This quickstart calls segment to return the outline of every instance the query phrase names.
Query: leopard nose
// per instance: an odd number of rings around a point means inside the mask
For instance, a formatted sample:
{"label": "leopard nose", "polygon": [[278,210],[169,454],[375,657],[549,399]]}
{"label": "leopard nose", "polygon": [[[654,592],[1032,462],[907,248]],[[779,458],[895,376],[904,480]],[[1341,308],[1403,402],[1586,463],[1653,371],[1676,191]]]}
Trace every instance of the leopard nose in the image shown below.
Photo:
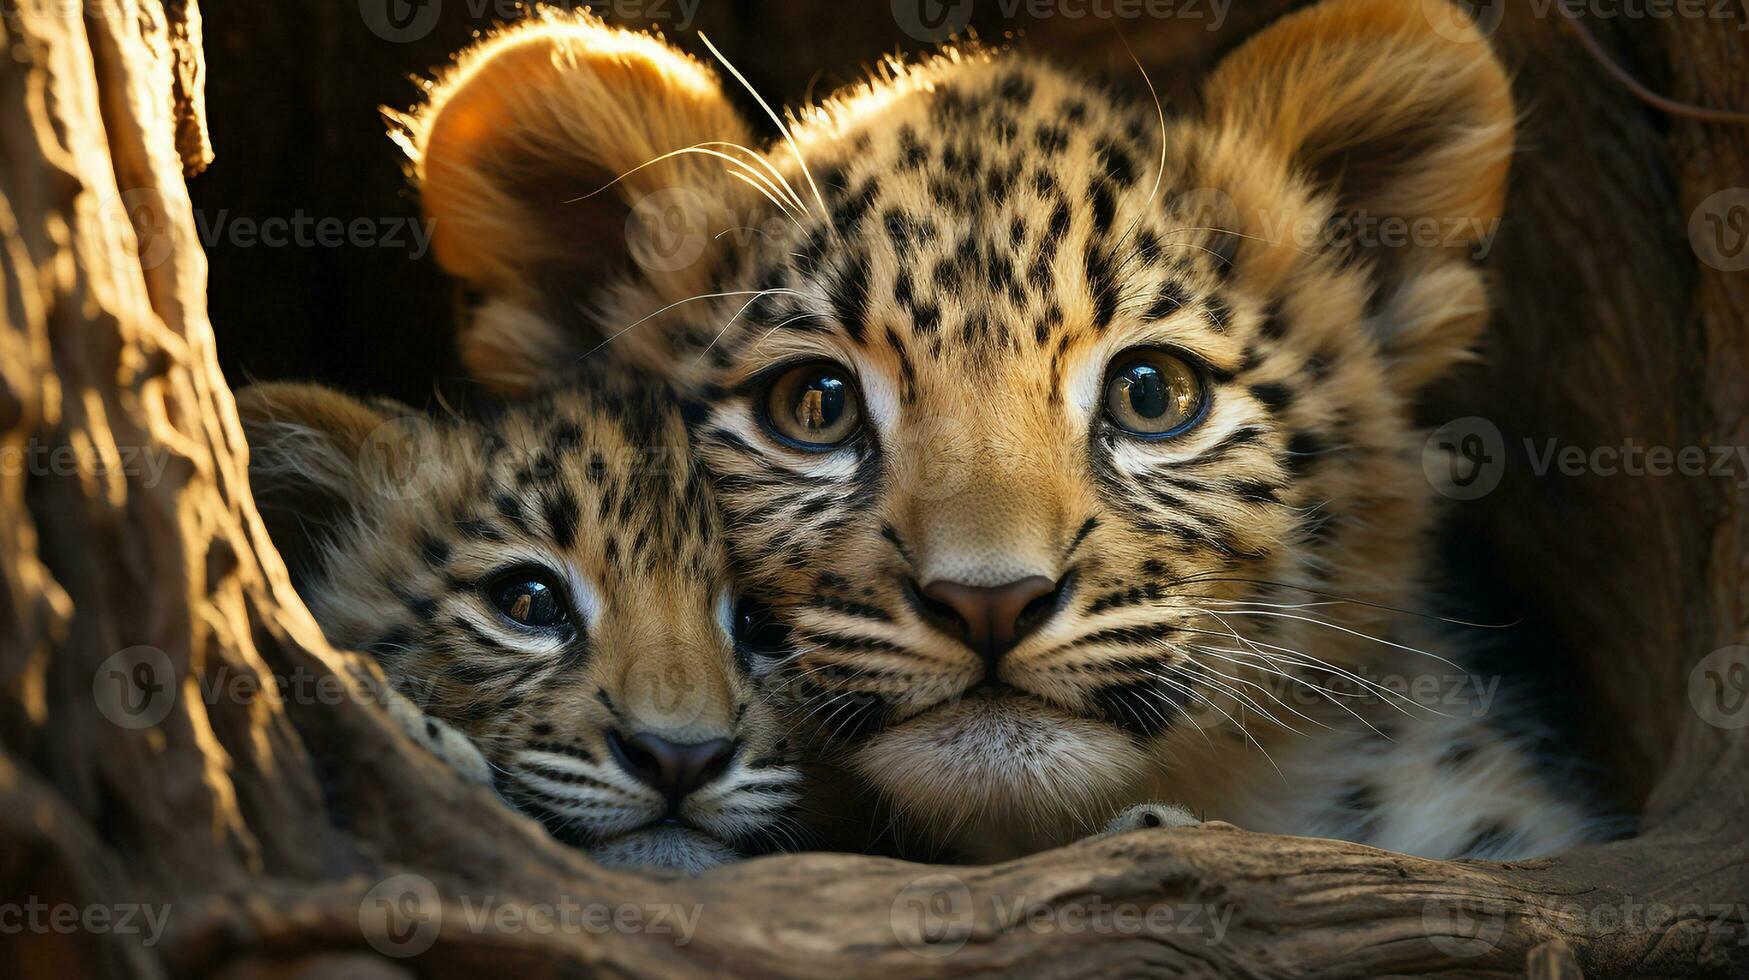
{"label": "leopard nose", "polygon": [[606,740],[610,751],[618,764],[629,774],[660,792],[672,810],[677,809],[687,795],[708,784],[726,770],[735,753],[736,744],[727,738],[697,743],[675,743],[652,733],[644,732],[625,737],[610,729]]}
{"label": "leopard nose", "polygon": [[1026,636],[1041,626],[1056,610],[1059,584],[1041,576],[1033,576],[996,586],[974,586],[952,581],[938,580],[925,585],[921,591],[924,597],[945,608],[957,622],[961,637],[968,646],[985,658],[993,670],[997,661]]}

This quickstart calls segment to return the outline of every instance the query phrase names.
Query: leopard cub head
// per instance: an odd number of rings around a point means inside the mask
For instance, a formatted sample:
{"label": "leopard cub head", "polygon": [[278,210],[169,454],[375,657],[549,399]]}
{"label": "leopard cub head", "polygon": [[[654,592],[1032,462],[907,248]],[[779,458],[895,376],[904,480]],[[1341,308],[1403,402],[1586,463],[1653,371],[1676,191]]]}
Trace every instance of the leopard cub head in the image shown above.
{"label": "leopard cub head", "polygon": [[610,863],[697,869],[774,846],[788,837],[800,781],[775,722],[747,675],[748,659],[777,641],[757,608],[738,602],[725,571],[714,492],[689,451],[686,430],[667,398],[630,382],[599,379],[566,386],[468,418],[430,417],[393,402],[359,400],[313,385],[262,384],[239,393],[256,500],[306,602],[331,643],[372,654],[401,695],[471,737],[491,765],[500,794],[559,836]]}
{"label": "leopard cub head", "polygon": [[1279,711],[1267,695],[1283,677],[1310,685],[1404,650],[1384,609],[1418,604],[1433,501],[1412,409],[1419,390],[1463,358],[1486,322],[1486,287],[1472,260],[1500,216],[1516,126],[1506,74],[1477,27],[1445,0],[1326,0],[1295,12],[1241,45],[1204,81],[1200,105],[1161,105],[1010,51],[950,48],[796,112],[767,140],[756,139],[712,71],[661,42],[579,17],[537,17],[467,52],[405,126],[439,261],[485,295],[461,341],[475,375],[506,390],[537,383],[570,353],[600,349],[669,375],[704,404],[694,431],[725,508],[731,555],[794,630],[795,653],[769,668],[791,679],[797,723],[933,835],[1008,854],[1088,832],[1122,803],[1186,796],[1240,762]]}

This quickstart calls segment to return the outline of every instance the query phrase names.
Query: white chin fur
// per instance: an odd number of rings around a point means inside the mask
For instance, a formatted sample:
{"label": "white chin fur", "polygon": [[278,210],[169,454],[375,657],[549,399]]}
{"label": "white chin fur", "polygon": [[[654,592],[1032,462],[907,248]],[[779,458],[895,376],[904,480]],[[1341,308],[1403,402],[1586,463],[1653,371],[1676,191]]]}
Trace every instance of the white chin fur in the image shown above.
{"label": "white chin fur", "polygon": [[1137,790],[1147,768],[1147,757],[1136,743],[1111,726],[1070,715],[1024,696],[974,697],[937,708],[879,734],[855,754],[856,767],[914,821],[926,827],[934,839],[952,839],[970,860],[996,860],[1059,844],[1100,828]]}
{"label": "white chin fur", "polygon": [[590,856],[604,866],[619,868],[661,868],[693,874],[737,860],[738,855],[722,842],[691,829],[680,827],[658,827],[651,829],[635,831],[613,839],[589,850]]}

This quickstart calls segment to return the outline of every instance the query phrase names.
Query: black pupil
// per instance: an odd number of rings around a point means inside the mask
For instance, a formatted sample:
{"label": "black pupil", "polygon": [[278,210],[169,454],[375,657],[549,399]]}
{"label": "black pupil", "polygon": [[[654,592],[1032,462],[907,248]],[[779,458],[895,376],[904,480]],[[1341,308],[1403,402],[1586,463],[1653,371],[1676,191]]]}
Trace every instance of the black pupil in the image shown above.
{"label": "black pupil", "polygon": [[744,600],[737,605],[735,616],[735,630],[737,643],[747,651],[770,656],[784,652],[788,646],[790,631],[767,605],[751,600]]}
{"label": "black pupil", "polygon": [[797,420],[805,429],[816,432],[830,431],[843,416],[849,395],[848,386],[842,377],[824,373],[813,377],[803,383],[798,394],[795,410]]}
{"label": "black pupil", "polygon": [[536,578],[513,576],[495,586],[491,594],[492,601],[503,613],[516,622],[530,626],[553,626],[563,621],[565,617],[556,592],[548,583]]}
{"label": "black pupil", "polygon": [[1141,418],[1158,419],[1167,413],[1171,399],[1165,376],[1157,367],[1146,363],[1137,363],[1126,368],[1120,375],[1131,409]]}

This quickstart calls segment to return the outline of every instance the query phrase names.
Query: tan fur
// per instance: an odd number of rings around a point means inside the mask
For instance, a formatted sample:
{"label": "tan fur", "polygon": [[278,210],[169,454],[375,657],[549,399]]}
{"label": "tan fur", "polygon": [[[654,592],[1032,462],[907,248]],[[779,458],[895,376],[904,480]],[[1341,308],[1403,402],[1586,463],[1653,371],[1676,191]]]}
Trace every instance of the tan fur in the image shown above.
{"label": "tan fur", "polygon": [[[614,336],[611,354],[666,371],[706,402],[698,449],[719,483],[734,556],[750,587],[782,606],[798,638],[784,690],[820,756],[856,773],[892,805],[911,844],[997,860],[1097,830],[1125,805],[1160,798],[1261,830],[1342,835],[1437,856],[1545,854],[1598,833],[1589,813],[1554,790],[1499,721],[1535,710],[1524,703],[1451,722],[1433,697],[1338,692],[1355,676],[1443,677],[1464,643],[1426,620],[1432,501],[1410,405],[1421,387],[1465,356],[1486,319],[1485,283],[1466,255],[1499,219],[1515,126],[1505,75],[1478,33],[1454,41],[1400,0],[1326,0],[1255,36],[1212,75],[1202,111],[1166,116],[1108,95],[1075,76],[1005,55],[959,48],[901,67],[791,119],[792,137],[765,150],[801,213],[739,197],[728,173],[689,175],[688,190],[748,208],[762,233],[697,261],[715,294],[680,303],[673,278],[638,272],[595,292],[588,322],[550,306],[552,337]],[[1119,433],[1101,411],[1106,372],[1136,347],[1169,348],[1197,361],[1211,391],[1206,418],[1175,438],[1150,442]],[[1060,609],[992,669],[913,597],[934,579],[991,586],[1028,575],[1062,583]],[[783,366],[816,359],[843,365],[860,389],[865,432],[831,452],[804,452],[773,438],[760,416],[761,380]],[[1314,233],[1350,215],[1457,229],[1411,248],[1322,240]],[[1445,771],[1427,761],[1458,736],[1483,745]],[[667,129],[676,143],[710,138],[681,115]]]}
{"label": "tan fur", "polygon": [[[765,848],[785,837],[797,783],[777,722],[737,663],[727,615],[731,598],[715,505],[679,418],[656,393],[625,382],[588,382],[471,420],[426,417],[394,402],[367,404],[315,385],[258,385],[239,392],[238,403],[251,449],[251,481],[274,538],[291,558],[296,584],[332,644],[375,655],[398,692],[428,715],[457,728],[483,752],[506,799],[542,820],[557,835],[609,859],[662,863],[694,870],[731,855],[733,846]],[[610,729],[626,737],[648,732],[678,743],[736,740],[736,759],[716,780],[686,797],[678,812],[693,828],[649,828],[667,809],[660,795],[616,764],[604,741]],[[560,583],[575,629],[553,633],[525,630],[496,611],[487,594],[498,575],[517,566],[537,567]],[[466,752],[444,749],[443,729],[431,728],[431,744],[465,771]]]}
{"label": "tan fur", "polygon": [[[625,263],[621,251],[632,215],[627,205],[663,187],[717,183],[727,146],[694,146],[709,142],[745,145],[752,139],[707,68],[648,35],[608,28],[587,16],[540,13],[470,49],[433,88],[431,99],[413,113],[390,115],[413,162],[425,212],[433,222],[433,253],[447,270],[498,297],[494,314],[477,322],[463,350],[470,370],[509,391],[536,389],[551,363],[541,359],[542,373],[516,373],[529,352],[557,350],[554,340],[529,340],[543,320],[507,308],[545,313],[549,303],[618,277]],[[685,199],[709,202],[710,213],[681,216],[702,238],[720,228],[741,192],[723,185],[710,197]],[[703,290],[707,268],[699,264],[660,278],[657,294],[676,299]],[[676,212],[666,207],[652,218],[661,223]]]}

